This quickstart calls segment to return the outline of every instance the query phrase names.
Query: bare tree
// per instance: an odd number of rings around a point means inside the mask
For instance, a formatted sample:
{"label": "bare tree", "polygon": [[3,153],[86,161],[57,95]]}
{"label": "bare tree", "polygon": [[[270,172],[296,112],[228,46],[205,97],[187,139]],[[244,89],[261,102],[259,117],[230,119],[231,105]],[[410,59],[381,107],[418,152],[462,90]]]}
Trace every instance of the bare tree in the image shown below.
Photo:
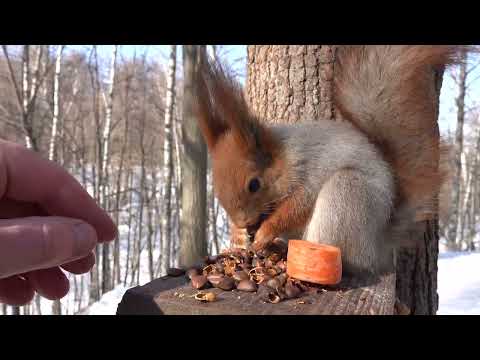
{"label": "bare tree", "polygon": [[53,112],[52,127],[50,143],[49,150],[49,160],[54,161],[56,157],[55,155],[57,135],[57,128],[59,112],[59,81],[61,69],[62,53],[64,48],[63,44],[57,47],[56,63],[55,67],[54,84],[53,101],[54,107]]}
{"label": "bare tree", "polygon": [[457,111],[457,125],[455,139],[454,167],[455,171],[452,181],[452,190],[450,218],[446,234],[447,238],[447,245],[449,249],[456,250],[457,247],[458,215],[460,200],[460,182],[462,166],[461,159],[463,148],[463,132],[465,112],[465,101],[467,70],[467,53],[463,52],[462,57],[462,61],[460,65],[459,77],[457,83],[459,91],[456,101]]}
{"label": "bare tree", "polygon": [[52,304],[52,314],[55,315],[62,315],[62,310],[61,301],[59,300],[54,300]]}
{"label": "bare tree", "polygon": [[182,161],[182,210],[180,256],[180,264],[184,266],[190,266],[207,254],[206,229],[206,166],[207,158],[206,147],[193,114],[193,78],[200,59],[200,53],[205,51],[205,46],[183,45],[183,65],[184,77],[182,134],[184,147],[184,155]]}
{"label": "bare tree", "polygon": [[128,227],[127,240],[126,263],[123,284],[125,287],[127,284],[127,280],[129,273],[131,259],[131,255],[132,251],[131,250],[132,246],[131,245],[131,241],[133,214],[133,197],[134,193],[133,189],[134,179],[134,173],[130,168],[127,172],[127,182],[129,190],[129,197],[128,201],[129,205],[128,210],[128,216],[127,229]]}
{"label": "bare tree", "polygon": [[[479,184],[480,162],[480,128],[477,132],[475,146],[473,154],[473,161],[471,178],[472,180],[472,190],[470,200],[470,228],[468,234],[468,250],[475,251],[476,249],[474,242],[475,235],[477,234],[477,228],[478,218],[480,210],[480,189]],[[480,121],[480,115],[479,118]]]}
{"label": "bare tree", "polygon": [[[108,169],[110,157],[109,149],[110,141],[113,101],[115,76],[115,70],[118,46],[114,45],[111,57],[111,61],[108,85],[108,99],[106,99],[104,95],[106,111],[102,145],[103,149],[101,177],[100,179],[101,183],[101,202],[104,208],[108,210],[108,199],[107,195],[109,186],[108,187],[109,182]],[[104,243],[102,249],[102,292],[104,293],[112,289],[112,283],[110,263],[110,243]]]}
{"label": "bare tree", "polygon": [[41,74],[40,72],[40,66],[44,51],[44,47],[40,45],[36,47],[36,54],[32,65],[30,59],[30,45],[24,45],[22,50],[21,69],[22,77],[21,86],[15,74],[15,70],[6,45],[2,45],[2,49],[8,66],[9,78],[14,90],[20,114],[22,128],[25,133],[25,142],[27,147],[39,152],[39,142],[38,135],[34,126],[34,116],[38,92],[40,87],[51,68],[47,66]]}
{"label": "bare tree", "polygon": [[173,166],[172,165],[172,122],[174,106],[175,92],[176,58],[176,45],[171,45],[167,76],[167,84],[166,103],[164,123],[163,159],[163,203],[162,226],[162,238],[161,261],[160,260],[161,267],[160,274],[166,274],[167,269],[170,265],[171,228],[171,197],[172,175]]}
{"label": "bare tree", "polygon": [[[100,162],[102,151],[102,139],[100,133],[101,126],[100,113],[100,102],[99,100],[100,88],[98,60],[97,47],[93,46],[89,56],[88,67],[92,91],[92,111],[94,120],[95,128],[94,155],[97,162]],[[96,246],[95,250],[95,254],[97,261],[91,271],[90,276],[89,303],[99,300],[100,296],[99,275],[99,246]],[[95,161],[91,163],[91,179],[93,187],[93,194],[95,198],[98,198],[99,191],[98,186],[100,180],[97,179],[97,171],[98,163],[96,166]],[[100,174],[98,178],[102,178]]]}

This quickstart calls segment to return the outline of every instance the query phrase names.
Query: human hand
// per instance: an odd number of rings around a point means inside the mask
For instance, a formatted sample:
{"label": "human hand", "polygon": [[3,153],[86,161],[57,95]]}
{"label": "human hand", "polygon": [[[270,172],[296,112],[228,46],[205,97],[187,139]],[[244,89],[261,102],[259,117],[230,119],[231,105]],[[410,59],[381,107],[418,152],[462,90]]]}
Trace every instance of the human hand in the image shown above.
{"label": "human hand", "polygon": [[88,273],[95,263],[95,256],[92,251],[98,242],[112,241],[116,236],[116,227],[110,218],[95,202],[76,180],[58,165],[43,158],[39,155],[18,145],[0,140],[0,301],[12,305],[24,305],[33,299],[35,292],[50,300],[62,298],[69,292],[69,281],[60,268],[74,274]]}

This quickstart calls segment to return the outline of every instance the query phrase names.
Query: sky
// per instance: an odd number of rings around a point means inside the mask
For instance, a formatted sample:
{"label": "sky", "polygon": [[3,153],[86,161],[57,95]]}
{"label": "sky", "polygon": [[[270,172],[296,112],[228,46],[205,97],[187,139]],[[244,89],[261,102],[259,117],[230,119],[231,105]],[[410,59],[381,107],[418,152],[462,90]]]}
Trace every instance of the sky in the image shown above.
{"label": "sky", "polygon": [[[456,119],[455,98],[457,94],[457,87],[452,76],[452,71],[447,71],[444,76],[440,100],[439,128],[442,134],[455,131],[456,125]],[[246,73],[246,69],[247,45],[217,45],[221,58],[227,61],[230,66],[238,73],[240,74],[239,79],[242,83],[245,79]],[[132,57],[135,53],[139,56],[147,51],[147,56],[153,58],[159,58],[162,63],[166,64],[168,57],[169,49],[169,45],[121,45],[119,52],[121,56]],[[467,109],[474,107],[480,100],[480,65],[470,73],[469,78],[471,79],[470,90],[466,99],[466,105]],[[107,61],[112,51],[113,45],[103,45],[98,47],[99,55]],[[178,64],[177,71],[181,72],[181,45],[177,49],[177,54]],[[68,46],[72,49],[85,49],[87,46]],[[467,113],[466,131],[469,131],[468,115]]]}
{"label": "sky", "polygon": [[[456,111],[455,100],[458,94],[458,87],[453,79],[452,74],[458,73],[458,69],[452,68],[451,70],[446,72],[444,75],[440,99],[440,105],[439,124],[441,132],[445,134],[449,131],[451,132],[455,132],[456,126]],[[468,74],[467,81],[468,88],[465,101],[466,109],[466,125],[464,131],[468,132],[470,131],[471,119],[476,115],[469,110],[479,105],[480,99],[480,67],[476,67]],[[478,57],[474,59],[478,64]]]}

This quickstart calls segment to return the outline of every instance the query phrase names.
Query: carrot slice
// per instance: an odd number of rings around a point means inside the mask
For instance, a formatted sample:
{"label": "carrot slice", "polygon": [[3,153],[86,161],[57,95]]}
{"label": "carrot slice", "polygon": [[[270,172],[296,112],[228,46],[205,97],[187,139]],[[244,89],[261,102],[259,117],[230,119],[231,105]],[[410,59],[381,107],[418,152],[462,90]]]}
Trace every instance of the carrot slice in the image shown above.
{"label": "carrot slice", "polygon": [[342,268],[341,253],[338,247],[322,244],[317,244],[303,240],[290,240],[288,244],[287,265],[287,274],[292,277],[301,280],[318,284],[327,285],[332,285],[337,284],[341,281],[342,273]]}

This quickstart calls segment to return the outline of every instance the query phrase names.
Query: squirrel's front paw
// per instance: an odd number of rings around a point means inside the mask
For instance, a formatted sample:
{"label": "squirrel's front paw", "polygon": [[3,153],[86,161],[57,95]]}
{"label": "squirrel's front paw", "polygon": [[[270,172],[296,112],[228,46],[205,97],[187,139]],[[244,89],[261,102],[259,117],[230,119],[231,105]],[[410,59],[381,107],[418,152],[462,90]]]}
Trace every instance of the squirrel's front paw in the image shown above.
{"label": "squirrel's front paw", "polygon": [[251,240],[249,235],[247,231],[247,229],[239,228],[232,224],[231,229],[230,246],[233,248],[241,248],[246,249],[249,247]]}
{"label": "squirrel's front paw", "polygon": [[260,228],[255,235],[254,241],[252,245],[253,251],[257,252],[262,250],[268,247],[272,242],[275,238],[276,236],[270,232],[262,231],[262,228]]}

